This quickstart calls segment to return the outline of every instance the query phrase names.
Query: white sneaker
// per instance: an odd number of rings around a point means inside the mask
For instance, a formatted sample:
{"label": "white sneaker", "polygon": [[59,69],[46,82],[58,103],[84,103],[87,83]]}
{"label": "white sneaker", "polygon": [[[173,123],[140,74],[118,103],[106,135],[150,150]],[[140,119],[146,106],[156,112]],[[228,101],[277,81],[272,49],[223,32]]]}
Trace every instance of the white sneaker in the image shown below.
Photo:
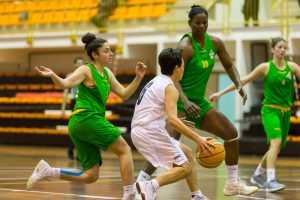
{"label": "white sneaker", "polygon": [[190,200],[209,200],[209,198],[203,195],[202,196],[192,195],[192,199]]}
{"label": "white sneaker", "polygon": [[258,191],[259,188],[255,186],[247,186],[245,181],[241,180],[238,180],[238,182],[232,184],[230,183],[226,183],[223,191],[224,195],[230,196],[237,195],[250,195]]}
{"label": "white sneaker", "polygon": [[27,185],[27,190],[31,190],[34,186],[36,184],[42,180],[46,178],[51,176],[51,168],[48,163],[41,159],[35,168],[32,174],[28,180]]}
{"label": "white sneaker", "polygon": [[136,193],[135,192],[132,194],[126,195],[124,194],[122,198],[122,200],[136,200]]}
{"label": "white sneaker", "polygon": [[154,200],[156,195],[156,194],[153,187],[151,183],[151,181],[137,181],[136,183],[136,187],[139,194],[141,194],[142,200]]}

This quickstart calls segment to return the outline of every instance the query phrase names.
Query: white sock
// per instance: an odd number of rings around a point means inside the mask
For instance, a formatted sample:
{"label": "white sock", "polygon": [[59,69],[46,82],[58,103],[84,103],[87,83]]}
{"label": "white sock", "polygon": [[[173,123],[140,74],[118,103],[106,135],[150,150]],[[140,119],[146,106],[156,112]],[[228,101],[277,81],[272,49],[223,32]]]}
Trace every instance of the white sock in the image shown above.
{"label": "white sock", "polygon": [[134,193],[134,189],[133,185],[126,185],[128,186],[123,186],[123,193],[124,197],[125,195],[129,195]]}
{"label": "white sock", "polygon": [[60,170],[60,168],[51,168],[51,178],[58,178],[59,180],[60,177],[60,173],[61,175]]}
{"label": "white sock", "polygon": [[267,170],[267,180],[268,182],[275,179],[275,169],[269,168]]}
{"label": "white sock", "polygon": [[153,185],[154,191],[157,191],[158,187],[159,189],[159,184],[157,180],[156,179],[152,179],[151,182],[152,187]]}
{"label": "white sock", "polygon": [[192,192],[191,191],[191,196],[193,200],[193,197],[198,196],[198,197],[202,197],[203,196],[203,192],[202,194],[201,190],[196,191]]}
{"label": "white sock", "polygon": [[227,174],[226,183],[232,183],[230,184],[238,182],[238,165],[231,165],[233,166],[226,165],[227,169]]}
{"label": "white sock", "polygon": [[266,168],[264,168],[260,165],[262,164],[259,164],[254,173],[255,176],[259,175],[263,175],[266,171]]}
{"label": "white sock", "polygon": [[149,175],[145,172],[142,170],[141,170],[138,176],[136,181],[146,181],[150,180],[150,175]]}

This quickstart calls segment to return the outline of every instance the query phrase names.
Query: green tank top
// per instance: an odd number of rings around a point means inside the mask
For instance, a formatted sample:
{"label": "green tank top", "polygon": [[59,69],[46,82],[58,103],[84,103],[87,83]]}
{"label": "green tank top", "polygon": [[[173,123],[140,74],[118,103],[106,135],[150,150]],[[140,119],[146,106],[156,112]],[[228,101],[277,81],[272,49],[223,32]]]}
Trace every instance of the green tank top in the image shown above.
{"label": "green tank top", "polygon": [[109,77],[106,69],[105,67],[103,72],[104,76],[100,75],[99,73],[94,66],[90,63],[86,63],[86,65],[90,68],[95,83],[95,87],[91,88],[86,86],[82,83],[81,82],[78,86],[78,95],[76,100],[76,104],[74,110],[79,109],[86,109],[91,110],[100,114],[100,116],[105,116],[106,107],[105,104],[107,100],[110,90]]}
{"label": "green tank top", "polygon": [[183,77],[180,83],[186,97],[190,100],[196,102],[203,100],[205,98],[205,94],[207,83],[214,65],[214,58],[216,54],[215,48],[208,34],[205,34],[205,45],[202,49],[196,41],[195,41],[190,31],[183,36],[181,40],[186,37],[190,38],[194,51],[194,55],[189,61],[186,65]]}
{"label": "green tank top", "polygon": [[294,80],[293,73],[290,67],[286,61],[286,66],[284,70],[279,70],[272,61],[269,61],[269,68],[268,73],[264,80],[264,99],[262,103],[263,104],[276,104],[281,106],[288,107],[292,106],[293,97],[294,91]]}

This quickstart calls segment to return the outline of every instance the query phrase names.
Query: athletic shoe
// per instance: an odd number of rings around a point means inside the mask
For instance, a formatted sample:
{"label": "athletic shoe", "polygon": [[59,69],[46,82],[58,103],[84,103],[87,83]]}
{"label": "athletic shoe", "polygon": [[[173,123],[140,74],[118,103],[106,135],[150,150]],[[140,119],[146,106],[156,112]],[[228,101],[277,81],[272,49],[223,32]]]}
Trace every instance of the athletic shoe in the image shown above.
{"label": "athletic shoe", "polygon": [[192,195],[192,199],[190,200],[208,200],[210,199],[205,196],[204,195],[200,196],[196,195]]}
{"label": "athletic shoe", "polygon": [[260,187],[266,187],[267,179],[261,175],[253,175],[250,180],[251,183],[259,186]]}
{"label": "athletic shoe", "polygon": [[274,179],[266,183],[266,191],[269,192],[275,192],[281,190],[285,188],[285,185],[278,182],[278,181]]}
{"label": "athletic shoe", "polygon": [[139,194],[141,194],[142,200],[154,200],[156,195],[156,194],[153,187],[151,183],[151,181],[137,181],[136,183],[136,187]]}
{"label": "athletic shoe", "polygon": [[36,184],[42,180],[47,178],[51,176],[51,168],[48,163],[41,159],[35,168],[32,174],[28,180],[27,185],[27,190],[31,190],[34,186]]}
{"label": "athletic shoe", "polygon": [[224,195],[230,196],[237,195],[250,195],[258,191],[259,188],[255,186],[247,186],[246,182],[242,180],[238,180],[238,182],[234,183],[226,183],[223,191]]}

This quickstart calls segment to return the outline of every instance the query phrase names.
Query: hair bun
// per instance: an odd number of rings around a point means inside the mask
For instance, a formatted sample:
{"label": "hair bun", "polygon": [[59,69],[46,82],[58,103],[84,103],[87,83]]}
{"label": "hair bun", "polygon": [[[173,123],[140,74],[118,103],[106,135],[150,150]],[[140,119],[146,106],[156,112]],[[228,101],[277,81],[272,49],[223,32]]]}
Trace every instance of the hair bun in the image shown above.
{"label": "hair bun", "polygon": [[96,36],[94,34],[90,33],[86,33],[82,38],[82,42],[86,44],[87,45],[92,42],[92,41],[96,39]]}

